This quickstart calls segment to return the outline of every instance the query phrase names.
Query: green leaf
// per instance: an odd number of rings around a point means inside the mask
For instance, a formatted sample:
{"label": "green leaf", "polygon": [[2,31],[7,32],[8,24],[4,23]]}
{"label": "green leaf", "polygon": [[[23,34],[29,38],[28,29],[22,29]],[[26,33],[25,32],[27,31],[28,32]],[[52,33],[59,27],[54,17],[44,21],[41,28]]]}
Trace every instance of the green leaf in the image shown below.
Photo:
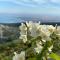
{"label": "green leaf", "polygon": [[36,58],[30,58],[27,60],[36,60]]}
{"label": "green leaf", "polygon": [[55,60],[60,60],[60,56],[54,53],[52,53],[51,52],[50,57]]}

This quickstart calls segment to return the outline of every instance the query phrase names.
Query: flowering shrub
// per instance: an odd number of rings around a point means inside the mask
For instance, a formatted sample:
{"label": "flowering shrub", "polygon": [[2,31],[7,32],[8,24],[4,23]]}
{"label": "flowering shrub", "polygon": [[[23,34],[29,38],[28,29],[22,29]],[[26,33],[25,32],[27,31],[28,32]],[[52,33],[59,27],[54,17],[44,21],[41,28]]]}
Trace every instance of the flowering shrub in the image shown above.
{"label": "flowering shrub", "polygon": [[[54,35],[59,36],[59,33],[57,29],[57,26],[53,27],[55,26],[49,25],[41,25],[39,21],[38,23],[36,22],[28,21],[30,22],[22,23],[21,24],[20,28],[19,26],[20,31],[20,35],[19,40],[20,38],[21,42],[23,42],[24,45],[27,46],[26,48],[22,49],[21,53],[19,54],[15,53],[15,57],[14,55],[13,60],[26,60],[24,59],[29,60],[46,60],[50,59],[51,56],[50,55],[52,52],[52,50],[54,46],[54,40],[52,39],[56,38],[52,36],[56,36]],[[25,52],[22,52],[23,51]]]}

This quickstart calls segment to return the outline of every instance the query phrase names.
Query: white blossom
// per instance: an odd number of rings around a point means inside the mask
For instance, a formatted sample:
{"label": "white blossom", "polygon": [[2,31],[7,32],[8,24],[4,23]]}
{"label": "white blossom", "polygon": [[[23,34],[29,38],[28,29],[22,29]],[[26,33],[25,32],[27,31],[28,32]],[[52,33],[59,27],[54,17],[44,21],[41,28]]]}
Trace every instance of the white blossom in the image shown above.
{"label": "white blossom", "polygon": [[46,25],[41,25],[40,30],[41,33],[46,36],[50,36],[50,32],[48,30]]}
{"label": "white blossom", "polygon": [[32,34],[29,34],[33,37],[37,37],[39,35],[38,30],[40,26],[40,22],[38,23],[35,22],[34,24],[32,21],[28,21],[30,22],[26,22],[27,27],[29,28],[29,32]]}
{"label": "white blossom", "polygon": [[21,35],[19,38],[23,40],[24,43],[28,42],[27,41],[27,35]]}
{"label": "white blossom", "polygon": [[56,29],[57,28],[51,25],[49,25],[48,30],[51,32],[49,33],[53,33]]}
{"label": "white blossom", "polygon": [[41,46],[36,46],[38,47],[34,48],[35,52],[39,54],[40,53],[41,53],[43,46],[39,45]]}
{"label": "white blossom", "polygon": [[38,46],[42,45],[42,42],[40,41],[36,41],[36,45]]}
{"label": "white blossom", "polygon": [[21,51],[21,52],[22,53],[18,54],[15,52],[14,51],[15,56],[13,56],[13,60],[25,60],[25,51]]}
{"label": "white blossom", "polygon": [[40,25],[39,32],[40,30],[40,37],[41,35],[42,39],[47,40],[52,40],[50,38],[50,34],[51,34],[47,28],[49,27],[45,25]]}
{"label": "white blossom", "polygon": [[19,26],[20,30],[20,35],[19,39],[22,39],[25,44],[27,41],[27,28],[25,24],[23,23],[22,22],[20,28]]}
{"label": "white blossom", "polygon": [[51,52],[53,47],[53,45],[48,48],[49,52]]}
{"label": "white blossom", "polygon": [[46,42],[46,40],[42,39],[43,42]]}
{"label": "white blossom", "polygon": [[42,42],[40,41],[41,42],[36,42],[37,47],[34,48],[36,53],[40,53],[42,51],[43,45],[42,47]]}
{"label": "white blossom", "polygon": [[[37,46],[33,49],[38,53],[40,53],[41,52],[43,48],[42,44],[49,40],[50,42],[51,38],[50,36],[54,31],[55,33],[56,28],[54,26],[50,25],[40,25],[40,22],[38,23],[30,21],[25,23],[27,24],[26,25],[23,23],[21,24],[20,29],[20,37],[19,38],[23,40],[24,44],[25,43],[27,42],[27,38],[28,34],[31,36],[35,38],[36,37],[40,36],[42,39],[42,43],[40,40],[39,43],[37,39],[36,44]],[[53,47],[52,45],[51,47],[47,49],[50,51],[53,51],[51,50]],[[30,33],[27,34],[28,31]]]}
{"label": "white blossom", "polygon": [[23,23],[22,22],[20,28],[19,26],[20,30],[20,35],[26,35],[27,33],[27,28],[25,24]]}

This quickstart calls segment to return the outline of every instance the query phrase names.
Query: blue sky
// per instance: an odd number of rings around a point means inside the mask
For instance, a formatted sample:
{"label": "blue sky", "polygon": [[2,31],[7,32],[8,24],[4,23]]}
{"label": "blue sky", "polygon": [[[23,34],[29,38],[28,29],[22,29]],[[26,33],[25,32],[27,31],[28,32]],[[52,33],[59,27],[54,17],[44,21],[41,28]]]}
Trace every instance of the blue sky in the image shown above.
{"label": "blue sky", "polygon": [[31,14],[29,13],[36,14],[55,14],[60,15],[60,0],[0,0],[0,13],[22,13],[20,14],[24,13],[22,14],[26,13]]}

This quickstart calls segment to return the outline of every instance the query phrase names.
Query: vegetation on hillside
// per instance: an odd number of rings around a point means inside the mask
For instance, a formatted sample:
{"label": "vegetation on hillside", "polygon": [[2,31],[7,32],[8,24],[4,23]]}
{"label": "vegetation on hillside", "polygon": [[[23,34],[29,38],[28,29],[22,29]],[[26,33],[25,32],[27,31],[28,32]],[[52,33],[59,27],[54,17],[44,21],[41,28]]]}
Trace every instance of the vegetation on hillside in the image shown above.
{"label": "vegetation on hillside", "polygon": [[55,60],[53,59],[58,60],[60,59],[60,28],[59,30],[57,26],[55,26],[55,27],[51,25],[40,25],[40,23],[36,23],[35,21],[35,23],[31,22],[26,22],[26,24],[23,23],[19,26],[21,27],[14,27],[6,28],[2,29],[4,30],[4,36],[8,36],[9,37],[8,41],[5,41],[5,43],[0,44],[0,60],[12,60],[17,57],[15,56],[19,57],[16,59],[21,60],[21,59],[18,58],[24,58],[22,60],[24,60],[25,57],[26,60],[46,60],[51,59]]}

